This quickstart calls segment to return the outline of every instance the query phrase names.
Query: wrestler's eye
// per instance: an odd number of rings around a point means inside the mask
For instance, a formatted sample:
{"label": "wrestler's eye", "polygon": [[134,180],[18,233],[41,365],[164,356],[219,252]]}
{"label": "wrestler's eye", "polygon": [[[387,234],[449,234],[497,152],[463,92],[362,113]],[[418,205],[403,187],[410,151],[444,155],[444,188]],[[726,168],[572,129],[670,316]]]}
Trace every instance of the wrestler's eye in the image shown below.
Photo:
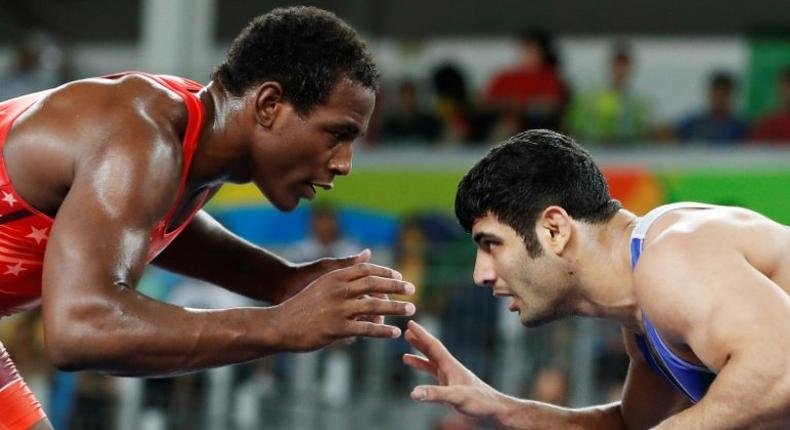
{"label": "wrestler's eye", "polygon": [[499,245],[497,242],[490,240],[484,240],[480,241],[480,246],[485,252],[490,253]]}

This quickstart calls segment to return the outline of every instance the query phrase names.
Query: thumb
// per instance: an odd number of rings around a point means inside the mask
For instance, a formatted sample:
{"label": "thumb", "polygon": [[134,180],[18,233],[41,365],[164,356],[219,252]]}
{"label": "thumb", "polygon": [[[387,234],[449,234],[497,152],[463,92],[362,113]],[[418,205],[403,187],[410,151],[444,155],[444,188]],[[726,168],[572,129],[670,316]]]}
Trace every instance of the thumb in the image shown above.
{"label": "thumb", "polygon": [[442,386],[429,385],[425,386],[419,386],[415,387],[411,394],[412,399],[420,402],[445,403],[458,407],[464,402],[467,394],[462,386]]}
{"label": "thumb", "polygon": [[353,255],[337,258],[327,258],[323,259],[326,263],[331,265],[332,268],[336,269],[349,267],[357,264],[366,263],[370,260],[371,252],[368,248],[355,255]]}

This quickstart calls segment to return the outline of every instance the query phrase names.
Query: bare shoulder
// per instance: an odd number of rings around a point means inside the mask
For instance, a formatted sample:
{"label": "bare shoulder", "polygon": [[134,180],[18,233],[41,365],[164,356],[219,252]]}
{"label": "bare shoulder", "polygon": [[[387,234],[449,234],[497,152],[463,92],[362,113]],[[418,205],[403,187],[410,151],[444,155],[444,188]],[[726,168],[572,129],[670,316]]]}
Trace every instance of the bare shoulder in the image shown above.
{"label": "bare shoulder", "polygon": [[751,271],[765,272],[782,253],[775,245],[777,234],[784,235],[784,228],[773,221],[755,212],[746,209],[730,207],[718,207],[705,210],[680,210],[666,215],[657,221],[648,234],[643,251],[634,271],[634,287],[640,307],[663,329],[662,334],[676,335],[678,339],[701,321],[710,317],[720,303],[716,298],[731,293],[731,280],[743,278]]}
{"label": "bare shoulder", "polygon": [[129,125],[149,125],[163,131],[170,129],[177,129],[186,125],[187,111],[179,95],[145,75],[131,74],[117,79],[95,78],[75,81],[58,88],[40,103],[46,106],[47,121],[56,123],[71,118],[79,118],[78,125],[89,124],[94,126],[91,135],[95,136],[102,133],[121,132]]}
{"label": "bare shoulder", "polygon": [[647,281],[655,277],[685,270],[690,271],[699,271],[716,263],[726,256],[740,255],[759,271],[769,276],[774,266],[786,255],[790,245],[790,230],[765,216],[749,209],[722,206],[704,210],[680,210],[672,212],[659,219],[648,233],[643,251],[636,268],[635,275],[639,281]]}
{"label": "bare shoulder", "polygon": [[[88,122],[99,121],[103,123],[94,127],[86,152],[80,155],[76,171],[82,170],[89,176],[101,175],[103,171],[112,172],[113,181],[119,184],[134,183],[141,192],[137,195],[129,195],[126,200],[133,205],[129,210],[134,212],[135,208],[148,209],[153,219],[158,218],[171,205],[177,191],[181,172],[181,140],[187,121],[187,111],[180,96],[145,75],[129,75],[118,79],[98,79],[76,84],[74,89],[65,88],[65,97],[69,97],[68,91],[75,93],[70,96],[77,99],[96,98],[95,106],[88,110],[92,117]],[[109,179],[96,178],[103,182]]]}
{"label": "bare shoulder", "polygon": [[180,96],[146,76],[133,74],[116,79],[95,78],[75,81],[57,88],[22,115],[15,123],[6,143],[3,154],[11,177],[21,195],[32,204],[45,212],[54,213],[65,196],[75,183],[78,172],[94,175],[104,171],[127,175],[138,184],[152,183],[151,193],[160,190],[165,193],[178,184],[181,162],[181,136],[186,127],[188,113]]}

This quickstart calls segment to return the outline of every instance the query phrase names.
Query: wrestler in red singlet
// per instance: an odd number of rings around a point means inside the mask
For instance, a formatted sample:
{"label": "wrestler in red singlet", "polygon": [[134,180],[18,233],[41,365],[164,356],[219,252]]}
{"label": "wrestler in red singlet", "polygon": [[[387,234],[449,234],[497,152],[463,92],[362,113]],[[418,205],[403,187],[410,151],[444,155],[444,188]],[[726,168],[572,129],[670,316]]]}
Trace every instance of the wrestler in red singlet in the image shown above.
{"label": "wrestler in red singlet", "polygon": [[[49,233],[54,220],[31,206],[16,192],[7,174],[4,158],[0,156],[0,317],[32,308],[38,305],[41,299],[43,261]],[[8,354],[0,342],[0,429],[26,430],[45,417],[40,406],[16,370]],[[183,164],[177,201],[179,202],[184,191],[187,175],[198,140],[204,117],[203,107],[198,97],[193,94],[203,87],[198,83],[177,77],[158,75],[145,75],[181,95],[188,111],[188,123],[182,144],[183,152]],[[29,108],[46,97],[53,90],[48,90],[13,99],[0,103],[0,154],[6,137],[15,120]],[[206,193],[187,219],[171,232],[166,230],[177,208],[176,203],[151,232],[151,243],[148,254],[148,263],[167,247],[204,204]],[[130,73],[124,73],[107,77],[114,80]]]}
{"label": "wrestler in red singlet", "polygon": [[[8,177],[3,157],[0,155],[0,316],[32,308],[39,304],[41,295],[41,281],[43,262],[48,235],[54,220],[26,203],[16,192]],[[183,142],[183,166],[177,203],[184,190],[187,174],[203,122],[203,108],[199,99],[193,94],[202,88],[201,84],[181,78],[161,75],[145,75],[182,96],[188,111],[188,123]],[[51,90],[12,99],[0,104],[0,152],[2,150],[6,135],[13,125],[16,118],[33,105],[47,96]],[[148,255],[148,263],[165,248],[189,222],[194,214],[202,207],[202,200],[190,216],[176,230],[165,232],[166,228],[175,212],[178,205],[173,206],[152,232],[152,239]],[[112,79],[121,77],[130,73],[125,73],[107,77]]]}

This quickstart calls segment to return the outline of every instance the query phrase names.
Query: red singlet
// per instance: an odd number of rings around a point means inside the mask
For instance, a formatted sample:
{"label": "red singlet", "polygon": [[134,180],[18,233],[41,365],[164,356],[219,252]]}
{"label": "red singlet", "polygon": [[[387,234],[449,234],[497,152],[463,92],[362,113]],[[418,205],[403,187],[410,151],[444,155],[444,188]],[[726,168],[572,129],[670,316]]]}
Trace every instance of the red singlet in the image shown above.
{"label": "red singlet", "polygon": [[[48,237],[54,220],[26,203],[16,191],[9,180],[2,152],[5,139],[15,120],[30,107],[46,97],[53,90],[48,90],[16,98],[0,103],[0,317],[37,306],[41,298],[43,260]],[[153,229],[147,262],[151,261],[166,248],[191,220],[206,200],[207,192],[187,219],[173,231],[166,231],[184,191],[188,172],[204,120],[203,105],[194,93],[203,88],[200,84],[183,78],[164,75],[149,75],[134,71],[105,77],[109,79],[115,79],[131,74],[143,74],[182,96],[188,112],[188,122],[182,145],[183,163],[178,194],[175,204]]]}

